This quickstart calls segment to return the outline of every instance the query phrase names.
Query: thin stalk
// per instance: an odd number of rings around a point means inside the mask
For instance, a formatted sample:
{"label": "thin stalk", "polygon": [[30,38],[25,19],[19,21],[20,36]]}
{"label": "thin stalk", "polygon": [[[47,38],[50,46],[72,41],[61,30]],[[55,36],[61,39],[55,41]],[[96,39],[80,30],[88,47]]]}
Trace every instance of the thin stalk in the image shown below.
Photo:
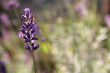
{"label": "thin stalk", "polygon": [[15,24],[17,24],[17,25],[15,25],[14,25],[13,21],[11,21],[13,29],[16,31],[17,31],[17,26],[21,24],[20,20],[21,22],[21,20],[19,16],[19,14],[17,10],[18,9],[13,9],[13,11],[16,17],[18,23]]}
{"label": "thin stalk", "polygon": [[32,56],[33,60],[34,68],[35,73],[37,73],[36,67],[36,63],[34,53],[32,50]]}

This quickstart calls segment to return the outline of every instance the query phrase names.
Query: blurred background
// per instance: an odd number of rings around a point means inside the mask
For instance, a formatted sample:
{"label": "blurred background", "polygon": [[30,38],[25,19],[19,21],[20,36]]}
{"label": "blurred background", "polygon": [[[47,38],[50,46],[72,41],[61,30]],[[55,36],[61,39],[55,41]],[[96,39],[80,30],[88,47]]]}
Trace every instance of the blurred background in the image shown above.
{"label": "blurred background", "polygon": [[36,61],[37,65],[36,63],[38,73],[110,73],[110,0],[0,0],[0,73],[34,73],[33,66],[32,56],[30,54],[24,47],[24,42],[22,39],[18,38],[18,33],[21,26],[21,18],[20,18],[23,13],[24,8],[28,8],[27,7],[31,8],[34,13],[35,17],[35,22],[37,22],[38,23],[40,28],[41,34],[39,38],[40,48],[33,53],[35,53]]}

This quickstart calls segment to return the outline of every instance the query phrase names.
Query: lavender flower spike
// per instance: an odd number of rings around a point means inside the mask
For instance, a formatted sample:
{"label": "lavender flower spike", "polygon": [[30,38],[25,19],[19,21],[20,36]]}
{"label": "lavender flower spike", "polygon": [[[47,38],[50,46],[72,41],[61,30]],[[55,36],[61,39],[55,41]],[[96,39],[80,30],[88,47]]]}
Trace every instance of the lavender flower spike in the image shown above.
{"label": "lavender flower spike", "polygon": [[19,37],[24,39],[25,43],[25,48],[29,51],[33,51],[39,48],[39,44],[37,43],[38,39],[37,35],[39,35],[39,29],[38,24],[35,23],[34,20],[33,14],[30,9],[31,8],[25,8],[24,11],[24,13],[21,17],[21,21],[22,25],[19,33]]}

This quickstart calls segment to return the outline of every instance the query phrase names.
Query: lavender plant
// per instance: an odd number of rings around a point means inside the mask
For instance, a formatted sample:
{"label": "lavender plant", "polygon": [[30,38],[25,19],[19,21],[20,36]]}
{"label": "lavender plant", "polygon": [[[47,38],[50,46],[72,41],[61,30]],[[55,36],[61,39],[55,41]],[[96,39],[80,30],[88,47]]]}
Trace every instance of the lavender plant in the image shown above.
{"label": "lavender plant", "polygon": [[35,63],[36,65],[35,60],[34,53],[33,52],[40,47],[39,46],[39,45],[37,41],[38,41],[38,39],[37,35],[39,35],[39,29],[38,24],[35,23],[34,20],[33,14],[30,9],[31,8],[25,8],[24,11],[24,13],[21,17],[21,21],[22,25],[19,33],[19,37],[24,39],[25,43],[25,49],[26,49],[32,54],[33,58],[35,73],[36,73],[36,66]]}

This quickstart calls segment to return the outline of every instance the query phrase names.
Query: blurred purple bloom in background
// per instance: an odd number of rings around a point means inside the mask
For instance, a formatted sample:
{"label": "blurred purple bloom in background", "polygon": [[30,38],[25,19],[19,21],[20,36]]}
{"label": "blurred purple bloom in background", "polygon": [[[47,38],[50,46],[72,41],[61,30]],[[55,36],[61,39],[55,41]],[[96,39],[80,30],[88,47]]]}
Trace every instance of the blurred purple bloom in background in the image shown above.
{"label": "blurred purple bloom in background", "polygon": [[1,13],[0,16],[0,20],[2,23],[4,27],[9,27],[11,23],[8,15],[4,13]]}
{"label": "blurred purple bloom in background", "polygon": [[105,15],[104,19],[107,26],[110,28],[110,15]]}
{"label": "blurred purple bloom in background", "polygon": [[25,48],[30,51],[33,51],[39,48],[39,44],[37,43],[36,43],[38,39],[37,35],[39,34],[39,30],[38,23],[37,25],[34,21],[34,18],[32,13],[30,9],[29,8],[25,8],[24,11],[24,15],[21,16],[22,20],[22,25],[19,33],[19,37],[24,39],[25,41]]}
{"label": "blurred purple bloom in background", "polygon": [[7,73],[5,64],[4,63],[0,61],[0,73]]}
{"label": "blurred purple bloom in background", "polygon": [[87,15],[88,14],[87,7],[85,2],[82,1],[75,6],[75,10],[79,15],[83,17]]}
{"label": "blurred purple bloom in background", "polygon": [[2,0],[1,3],[2,7],[6,10],[8,10],[12,8],[17,8],[21,5],[20,4],[18,0]]}

